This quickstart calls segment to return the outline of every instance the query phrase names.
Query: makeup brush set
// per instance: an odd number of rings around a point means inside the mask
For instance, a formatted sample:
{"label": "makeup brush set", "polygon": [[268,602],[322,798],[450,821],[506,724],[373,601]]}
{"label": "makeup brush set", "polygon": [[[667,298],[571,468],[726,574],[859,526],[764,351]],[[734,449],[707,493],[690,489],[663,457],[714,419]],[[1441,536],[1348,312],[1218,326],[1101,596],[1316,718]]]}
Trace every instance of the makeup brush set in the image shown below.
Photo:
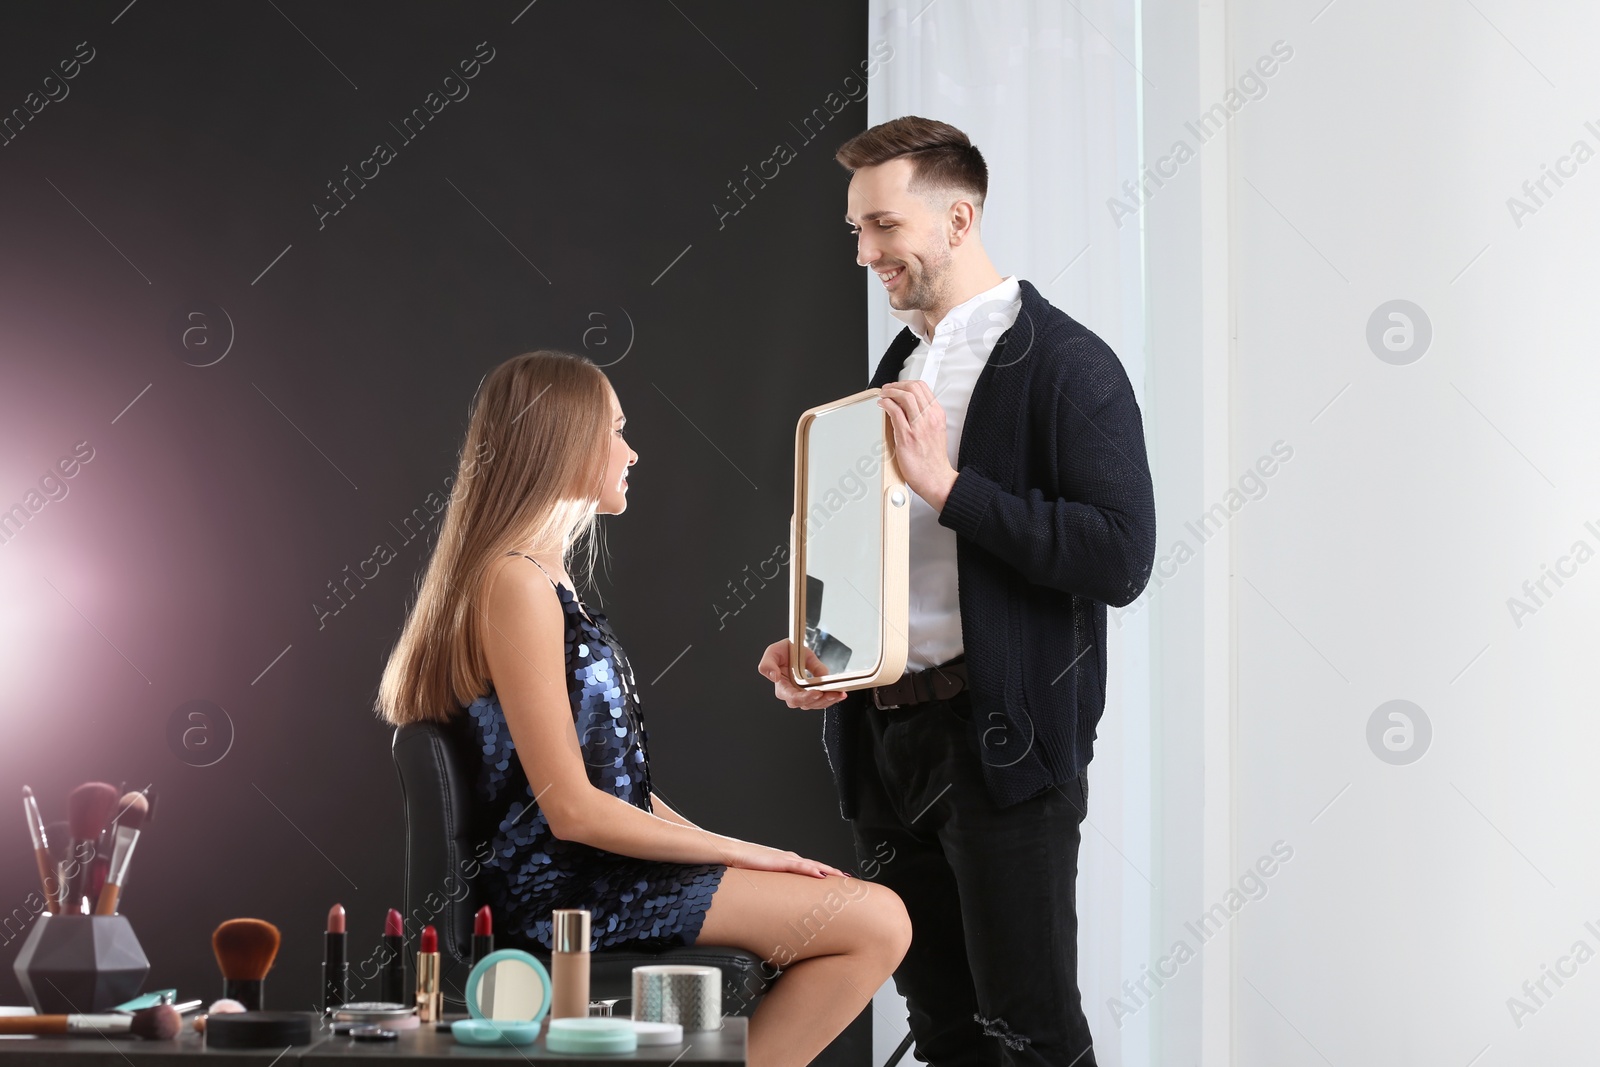
{"label": "makeup brush set", "polygon": [[32,909],[40,914],[18,954],[13,970],[37,1015],[0,1017],[0,1034],[57,1033],[129,1033],[149,1037],[171,1037],[178,1031],[179,1013],[171,1003],[152,1003],[133,1010],[111,1010],[139,992],[149,971],[148,962],[120,906],[137,843],[155,808],[152,787],[132,791],[102,782],[88,782],[72,790],[67,799],[68,820],[46,825],[35,793],[24,785],[23,804],[43,893],[42,901]]}
{"label": "makeup brush set", "polygon": [[116,915],[139,835],[153,815],[155,797],[150,786],[133,792],[102,782],[88,782],[73,789],[68,798],[68,820],[46,826],[32,788],[23,786],[24,809],[44,892],[44,911],[54,915]]}

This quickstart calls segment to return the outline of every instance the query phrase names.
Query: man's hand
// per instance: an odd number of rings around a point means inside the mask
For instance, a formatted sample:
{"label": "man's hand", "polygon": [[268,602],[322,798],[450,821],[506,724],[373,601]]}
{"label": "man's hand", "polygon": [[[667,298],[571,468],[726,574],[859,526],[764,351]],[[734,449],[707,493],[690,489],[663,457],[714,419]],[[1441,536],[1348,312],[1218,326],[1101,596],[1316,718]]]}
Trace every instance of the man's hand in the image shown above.
{"label": "man's hand", "polygon": [[[804,688],[795,685],[790,679],[789,640],[783,639],[768,646],[758,666],[760,673],[774,682],[775,695],[792,708],[809,709],[825,708],[845,698],[848,694],[842,691],[827,691]],[[828,673],[827,667],[810,648],[805,647],[806,667],[814,677]]]}
{"label": "man's hand", "polygon": [[877,404],[888,413],[894,432],[896,460],[909,488],[928,503],[936,513],[941,512],[958,473],[948,461],[945,415],[926,382],[915,380],[888,382],[882,386]]}

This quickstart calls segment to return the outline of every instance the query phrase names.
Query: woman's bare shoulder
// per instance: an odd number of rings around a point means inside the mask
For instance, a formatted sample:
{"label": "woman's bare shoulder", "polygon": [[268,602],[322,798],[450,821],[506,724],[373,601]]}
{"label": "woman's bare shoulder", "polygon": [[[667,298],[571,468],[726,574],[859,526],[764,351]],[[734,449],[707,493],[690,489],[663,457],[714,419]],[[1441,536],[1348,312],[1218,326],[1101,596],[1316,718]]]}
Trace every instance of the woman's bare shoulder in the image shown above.
{"label": "woman's bare shoulder", "polygon": [[536,622],[545,624],[560,623],[564,614],[555,586],[536,563],[521,554],[509,554],[491,563],[485,574],[481,602],[484,612],[493,619],[509,619],[519,622]]}

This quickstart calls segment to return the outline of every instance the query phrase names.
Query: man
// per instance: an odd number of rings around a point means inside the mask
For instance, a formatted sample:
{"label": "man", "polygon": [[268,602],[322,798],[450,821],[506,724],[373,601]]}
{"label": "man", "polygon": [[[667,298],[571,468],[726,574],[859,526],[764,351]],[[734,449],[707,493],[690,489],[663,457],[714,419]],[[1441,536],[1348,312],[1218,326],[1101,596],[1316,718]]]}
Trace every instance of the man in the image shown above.
{"label": "man", "polygon": [[[1093,1067],[1095,1057],[1077,983],[1075,879],[1095,727],[1104,708],[1106,606],[1131,603],[1148,582],[1155,546],[1154,502],[1140,413],[1125,370],[1102,339],[1047,302],[1030,283],[999,274],[984,250],[978,229],[987,189],[987,165],[965,134],[946,123],[905,116],[869,129],[842,145],[835,157],[851,173],[846,220],[858,236],[858,261],[880,277],[894,315],[906,323],[871,378],[893,427],[897,460],[914,497],[910,518],[910,592],[907,673],[894,684],[843,694],[802,690],[789,681],[787,641],[770,645],[759,666],[791,708],[824,708],[824,746],[865,873],[901,894],[912,921],[913,942],[894,978],[906,1000],[918,1057],[941,1067],[1000,1064]],[[808,651],[809,670],[826,672]]]}

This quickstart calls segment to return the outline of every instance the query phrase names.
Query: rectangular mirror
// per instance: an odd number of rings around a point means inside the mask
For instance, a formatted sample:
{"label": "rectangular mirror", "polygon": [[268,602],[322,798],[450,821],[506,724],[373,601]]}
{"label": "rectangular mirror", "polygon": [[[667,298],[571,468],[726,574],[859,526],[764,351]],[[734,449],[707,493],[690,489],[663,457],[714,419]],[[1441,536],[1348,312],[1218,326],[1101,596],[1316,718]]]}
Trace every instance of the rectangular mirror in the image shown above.
{"label": "rectangular mirror", "polygon": [[[795,510],[791,520],[790,585],[790,659],[792,680],[799,687],[851,691],[898,680],[907,662],[908,568],[910,494],[894,458],[892,426],[886,413],[875,403],[880,391],[874,388],[804,411],[796,430]],[[806,670],[805,648],[815,653],[825,668],[820,675]]]}

